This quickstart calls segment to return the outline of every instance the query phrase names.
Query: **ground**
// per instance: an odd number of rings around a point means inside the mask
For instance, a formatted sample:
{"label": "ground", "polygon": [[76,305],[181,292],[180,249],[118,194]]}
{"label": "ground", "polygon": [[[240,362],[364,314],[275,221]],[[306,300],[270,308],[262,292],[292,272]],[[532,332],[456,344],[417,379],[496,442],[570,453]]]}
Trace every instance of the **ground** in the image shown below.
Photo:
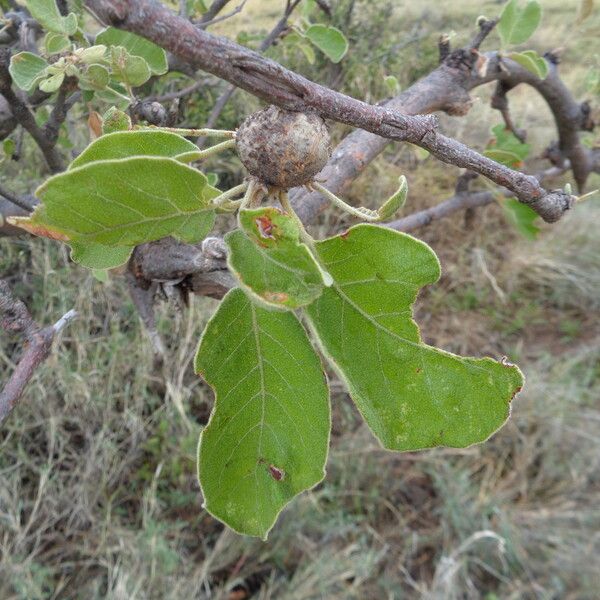
{"label": "ground", "polygon": [[[479,209],[468,222],[460,214],[414,233],[434,247],[445,271],[441,281],[421,294],[416,315],[426,341],[457,353],[508,357],[520,365],[528,381],[514,402],[510,422],[487,443],[463,450],[441,449],[403,455],[382,451],[358,416],[341,385],[333,379],[333,437],[326,481],[289,505],[266,543],[232,534],[203,511],[194,469],[197,436],[212,407],[212,394],[190,366],[199,335],[217,302],[197,297],[186,312],[161,303],[160,329],[168,343],[170,359],[161,373],[154,368],[151,348],[117,273],[104,284],[70,262],[65,248],[53,242],[27,238],[0,240],[0,273],[9,279],[39,322],[49,324],[72,307],[80,311],[0,432],[0,597],[8,599],[77,598],[146,599],[215,598],[233,600],[248,598],[307,599],[321,598],[542,599],[593,600],[600,589],[600,311],[600,205],[597,198],[580,204],[555,226],[544,225],[537,241],[525,240],[510,228],[497,205]],[[472,0],[446,3],[423,1],[374,4],[394,5],[382,24],[377,18],[383,8],[357,1],[342,90],[375,101],[386,94],[382,76],[394,73],[403,87],[434,63],[438,33],[456,30],[455,44],[465,41],[479,14],[497,15],[502,4]],[[417,154],[411,147],[393,145],[355,182],[348,199],[373,205],[390,193],[402,172],[410,179],[407,213],[451,196],[458,171]],[[587,98],[587,75],[599,52],[599,9],[583,27],[575,27],[575,1],[544,0],[544,21],[532,44],[538,50],[564,46],[561,73],[578,98]],[[549,112],[531,90],[523,88],[510,93],[517,122],[526,126],[535,158],[555,135]],[[490,88],[480,88],[469,116],[443,119],[444,130],[481,149],[499,118],[488,106]],[[278,14],[280,2],[250,0],[243,12],[220,31],[267,30]],[[0,337],[0,379],[4,379],[14,365],[19,343]],[[313,77],[336,76],[329,67],[309,67],[282,47],[272,51]],[[313,231],[321,235],[337,231],[352,222],[332,209]],[[210,165],[226,177],[240,177],[239,164],[229,158]],[[356,32],[378,29],[381,47],[366,43]],[[242,95],[232,105],[241,119],[248,109]],[[39,155],[28,146],[26,159],[39,170]],[[5,181],[12,181],[23,165],[9,165]],[[24,190],[31,186],[31,176],[18,180]],[[533,171],[544,163],[535,159],[527,166]],[[588,187],[600,187],[599,176]]]}

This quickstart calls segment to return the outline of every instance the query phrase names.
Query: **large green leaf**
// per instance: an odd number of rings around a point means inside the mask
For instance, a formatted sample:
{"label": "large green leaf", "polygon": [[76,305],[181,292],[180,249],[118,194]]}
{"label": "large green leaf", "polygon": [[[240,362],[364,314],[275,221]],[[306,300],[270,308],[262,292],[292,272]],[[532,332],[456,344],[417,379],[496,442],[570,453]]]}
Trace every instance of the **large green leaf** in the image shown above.
{"label": "large green leaf", "polygon": [[206,509],[237,532],[265,538],[283,507],[300,492],[313,486],[323,479],[328,447],[330,414],[326,381],[320,362],[297,318],[292,312],[269,311],[254,305],[240,289],[234,289],[227,294],[203,334],[195,361],[195,368],[215,390],[216,402],[209,423],[201,434],[198,459],[199,477]]}
{"label": "large green leaf", "polygon": [[206,177],[202,173],[171,158],[145,156],[118,160],[108,160],[93,162],[57,175],[47,180],[36,192],[41,201],[30,218],[14,218],[12,222],[32,233],[65,241],[72,240],[97,244],[131,246],[171,235],[186,242],[195,242],[204,238],[214,223],[215,214],[210,205],[211,199],[219,195],[219,190],[208,185]]}
{"label": "large green leaf", "polygon": [[158,46],[142,37],[135,34],[111,27],[107,27],[96,36],[95,43],[110,46],[123,46],[131,55],[140,57],[145,60],[153,74],[158,75],[166,73],[168,69],[166,54],[164,50]]}
{"label": "large green leaf", "polygon": [[159,156],[175,158],[179,160],[180,155],[184,155],[185,161],[189,160],[192,154],[199,151],[197,146],[179,135],[170,132],[155,130],[133,130],[131,131],[120,131],[103,135],[94,141],[70,164],[69,169],[77,168],[94,161],[128,158],[134,156]]}
{"label": "large green leaf", "polygon": [[307,246],[300,242],[300,230],[295,221],[288,215],[272,207],[240,211],[240,223],[242,230],[232,231],[224,237],[229,248],[228,265],[247,291],[264,303],[278,307],[296,308],[310,303],[320,295],[324,284],[322,274]]}
{"label": "large green leaf", "polygon": [[420,288],[437,280],[440,273],[438,258],[427,245],[405,234],[371,225],[357,225],[344,234],[316,243],[318,256],[335,281],[307,310],[311,324],[324,350],[346,381],[352,397],[372,430],[386,448],[405,451],[438,446],[464,447],[485,440],[503,424],[508,417],[510,402],[524,381],[518,368],[489,359],[463,358],[424,344],[412,316],[411,307]]}
{"label": "large green leaf", "polygon": [[340,62],[345,55],[348,49],[348,41],[342,32],[337,28],[320,24],[313,24],[304,33],[305,37],[320,50],[334,63]]}
{"label": "large green leaf", "polygon": [[529,39],[540,23],[542,10],[541,6],[537,0],[528,0],[524,7],[519,0],[510,0],[504,8],[497,26],[498,31],[502,40],[503,44],[507,45],[523,43]]}
{"label": "large green leaf", "polygon": [[30,52],[21,52],[11,57],[9,71],[14,83],[21,89],[28,92],[32,91],[40,80],[44,78],[46,70],[49,65],[44,59]]}

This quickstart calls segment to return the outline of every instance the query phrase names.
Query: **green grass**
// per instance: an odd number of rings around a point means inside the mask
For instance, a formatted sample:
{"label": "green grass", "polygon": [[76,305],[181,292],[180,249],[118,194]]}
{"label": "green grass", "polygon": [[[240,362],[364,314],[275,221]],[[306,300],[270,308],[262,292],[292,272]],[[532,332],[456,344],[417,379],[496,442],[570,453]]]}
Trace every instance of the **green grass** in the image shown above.
{"label": "green grass", "polygon": [[[196,297],[188,311],[163,302],[157,308],[170,359],[162,370],[155,368],[151,349],[119,274],[103,284],[70,263],[65,248],[41,239],[0,239],[0,270],[40,323],[48,324],[73,307],[81,316],[65,330],[0,434],[0,598],[10,600],[67,599],[318,599],[591,599],[600,587],[600,403],[600,249],[598,200],[590,199],[553,226],[546,226],[535,243],[518,238],[495,205],[478,210],[471,227],[458,215],[417,232],[439,253],[445,273],[440,283],[421,295],[417,314],[426,340],[454,352],[518,359],[528,382],[514,403],[511,422],[486,444],[463,450],[442,449],[401,455],[380,450],[337,381],[333,380],[333,438],[327,480],[286,509],[266,544],[230,533],[203,511],[195,474],[195,443],[212,405],[212,394],[189,366],[199,335],[217,303]],[[420,40],[367,70],[361,66],[361,53],[374,51],[355,38],[343,90],[374,99],[385,93],[378,77],[395,69],[404,86],[433,58],[438,33],[454,29],[463,42],[479,13],[497,14],[499,3],[470,0],[444,5],[428,0],[418,3],[399,2],[386,20],[378,22],[375,8],[359,1],[354,31],[379,23],[378,46],[388,48],[414,29]],[[416,157],[412,149],[395,144],[382,154],[347,193],[348,199],[374,205],[393,190],[401,173],[407,173],[411,187],[406,212],[434,204],[452,194],[458,170]],[[597,46],[598,11],[579,35],[572,32],[570,2],[546,0],[547,19],[533,41],[539,49],[568,43],[561,69],[569,85],[584,97],[583,79]],[[536,156],[555,135],[549,115],[528,89],[511,91],[515,116],[528,125]],[[475,91],[481,99],[466,118],[444,120],[444,130],[481,148],[498,116],[487,107],[488,88]],[[37,150],[26,144],[26,165],[10,164],[2,175],[27,190],[39,172]],[[268,30],[280,7],[251,0],[240,28]],[[20,348],[17,340],[0,333],[0,381],[11,371]],[[321,236],[350,223],[332,210],[315,229]],[[225,177],[239,177],[238,164],[229,159],[214,166]],[[328,66],[303,70],[326,81]],[[248,111],[241,94],[232,107]]]}

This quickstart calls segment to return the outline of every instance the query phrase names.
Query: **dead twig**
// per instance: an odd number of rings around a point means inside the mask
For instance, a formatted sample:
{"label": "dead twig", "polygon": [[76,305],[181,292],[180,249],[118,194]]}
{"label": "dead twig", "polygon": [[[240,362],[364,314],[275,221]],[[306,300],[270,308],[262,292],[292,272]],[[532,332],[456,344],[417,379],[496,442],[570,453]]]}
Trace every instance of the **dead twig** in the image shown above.
{"label": "dead twig", "polygon": [[5,331],[22,336],[25,345],[25,349],[14,371],[0,392],[0,425],[5,420],[16,405],[28,383],[41,363],[49,356],[53,341],[58,333],[74,319],[78,316],[76,310],[70,310],[53,325],[41,329],[31,316],[24,303],[13,296],[8,283],[4,280],[0,280],[0,324]]}

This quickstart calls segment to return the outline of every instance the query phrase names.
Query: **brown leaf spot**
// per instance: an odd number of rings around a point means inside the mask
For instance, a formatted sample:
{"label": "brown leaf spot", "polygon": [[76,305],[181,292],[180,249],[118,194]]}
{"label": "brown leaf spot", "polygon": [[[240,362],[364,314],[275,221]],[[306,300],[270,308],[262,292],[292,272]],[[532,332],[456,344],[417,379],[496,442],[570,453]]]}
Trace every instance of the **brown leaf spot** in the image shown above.
{"label": "brown leaf spot", "polygon": [[269,470],[270,474],[276,481],[280,481],[284,479],[285,475],[285,472],[271,464],[270,466],[269,464]]}
{"label": "brown leaf spot", "polygon": [[258,232],[261,237],[266,238],[274,239],[273,230],[273,224],[271,220],[268,216],[264,215],[256,218],[255,222],[257,226]]}
{"label": "brown leaf spot", "polygon": [[344,240],[346,240],[350,234],[350,230],[346,230],[340,234],[340,238]]}
{"label": "brown leaf spot", "polygon": [[262,294],[264,299],[268,301],[282,304],[286,302],[289,298],[288,294],[281,292],[275,292],[267,291]]}

